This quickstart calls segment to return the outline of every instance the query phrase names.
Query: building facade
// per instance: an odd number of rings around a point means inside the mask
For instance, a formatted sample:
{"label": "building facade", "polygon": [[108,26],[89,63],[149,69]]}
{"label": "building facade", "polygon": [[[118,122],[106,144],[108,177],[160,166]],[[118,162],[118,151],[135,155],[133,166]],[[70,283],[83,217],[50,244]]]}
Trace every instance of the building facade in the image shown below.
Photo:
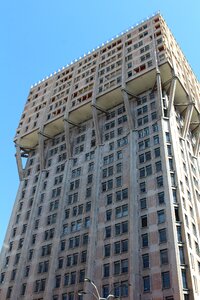
{"label": "building facade", "polygon": [[31,88],[15,137],[16,157],[20,180],[19,188],[1,254],[0,267],[0,299],[63,300],[95,299],[89,291],[96,292],[93,286],[83,279],[90,278],[95,282],[101,296],[105,298],[112,294],[120,299],[147,300],[200,300],[200,193],[199,189],[200,95],[200,86],[183,54],[161,15],[157,14],[140,24],[130,29]]}

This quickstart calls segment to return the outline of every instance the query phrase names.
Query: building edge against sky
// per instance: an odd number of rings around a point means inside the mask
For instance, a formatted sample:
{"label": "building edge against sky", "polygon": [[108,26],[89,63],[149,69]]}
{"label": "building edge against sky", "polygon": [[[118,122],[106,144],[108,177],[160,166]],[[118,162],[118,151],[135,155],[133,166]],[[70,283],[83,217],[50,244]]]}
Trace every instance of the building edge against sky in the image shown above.
{"label": "building edge against sky", "polygon": [[[116,295],[126,299],[200,299],[200,268],[199,231],[199,143],[200,139],[199,120],[199,106],[200,86],[178,45],[160,14],[156,15],[119,36],[35,86],[31,89],[15,136],[16,156],[20,180],[20,184],[1,255],[1,267],[0,290],[1,299],[57,299],[68,300],[82,299],[81,290],[87,290],[89,284],[84,281],[85,276],[93,279],[103,297],[107,297],[110,290]],[[92,299],[90,295],[85,295],[84,299]],[[23,169],[23,159],[28,161]]]}

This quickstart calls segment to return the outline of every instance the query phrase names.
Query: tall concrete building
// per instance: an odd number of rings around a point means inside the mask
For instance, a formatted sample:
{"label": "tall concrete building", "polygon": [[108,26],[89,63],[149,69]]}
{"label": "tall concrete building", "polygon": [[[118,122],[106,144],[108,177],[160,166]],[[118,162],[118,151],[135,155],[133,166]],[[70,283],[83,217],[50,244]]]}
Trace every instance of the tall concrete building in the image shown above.
{"label": "tall concrete building", "polygon": [[20,180],[19,188],[1,254],[0,268],[0,299],[49,300],[113,299],[154,300],[200,300],[200,204],[199,181],[200,105],[200,86],[182,52],[161,15],[156,14],[84,56],[31,88],[15,137],[16,157]]}

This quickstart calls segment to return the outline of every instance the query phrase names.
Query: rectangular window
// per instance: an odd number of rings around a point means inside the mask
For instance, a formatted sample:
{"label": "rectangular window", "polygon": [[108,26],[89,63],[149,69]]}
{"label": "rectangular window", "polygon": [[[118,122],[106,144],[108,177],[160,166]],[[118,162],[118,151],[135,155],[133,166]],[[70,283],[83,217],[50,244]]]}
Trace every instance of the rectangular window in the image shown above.
{"label": "rectangular window", "polygon": [[141,227],[143,228],[148,226],[148,222],[147,215],[143,215],[145,216],[141,216]]}
{"label": "rectangular window", "polygon": [[111,226],[107,226],[109,227],[105,227],[105,238],[110,238],[111,236]]}
{"label": "rectangular window", "polygon": [[142,256],[142,260],[144,270],[145,268],[149,268],[149,254],[145,254],[143,255]]}
{"label": "rectangular window", "polygon": [[164,191],[159,193],[158,194],[158,201],[159,205],[166,203],[165,202]]}
{"label": "rectangular window", "polygon": [[110,265],[108,264],[104,264],[103,267],[103,277],[109,277],[110,275]]}
{"label": "rectangular window", "polygon": [[145,292],[149,292],[150,290],[150,276],[146,276],[144,277],[143,278],[143,291]]}
{"label": "rectangular window", "polygon": [[164,250],[160,250],[160,259],[161,265],[166,264],[168,264],[168,250],[166,249],[162,249]]}
{"label": "rectangular window", "polygon": [[165,211],[163,210],[161,210],[157,212],[158,224],[164,223],[165,221]]}
{"label": "rectangular window", "polygon": [[159,243],[163,243],[167,242],[167,237],[166,228],[162,228],[164,229],[160,229],[159,232]]}
{"label": "rectangular window", "polygon": [[148,234],[146,233],[147,234],[142,234],[141,239],[142,243],[142,247],[148,247]]}
{"label": "rectangular window", "polygon": [[141,200],[140,198],[140,208],[143,209],[147,208],[147,205],[146,198],[142,198]]}
{"label": "rectangular window", "polygon": [[161,273],[162,279],[162,288],[165,289],[170,288],[170,274],[168,270],[167,272],[163,272]]}

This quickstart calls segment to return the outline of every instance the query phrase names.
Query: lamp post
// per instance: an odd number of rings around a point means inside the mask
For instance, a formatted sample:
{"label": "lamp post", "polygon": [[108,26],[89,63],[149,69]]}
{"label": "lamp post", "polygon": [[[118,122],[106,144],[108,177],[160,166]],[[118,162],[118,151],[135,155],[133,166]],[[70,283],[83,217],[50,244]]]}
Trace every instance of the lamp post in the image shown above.
{"label": "lamp post", "polygon": [[107,300],[111,298],[113,298],[117,300],[120,300],[120,298],[116,297],[112,294],[110,294],[105,298],[106,297],[101,297],[99,293],[98,289],[94,282],[95,281],[90,280],[92,279],[86,278],[85,277],[84,281],[90,283],[93,287],[95,289],[95,293],[90,290],[86,291],[82,291],[78,292],[78,295],[85,295],[90,294],[94,296],[97,300]]}

